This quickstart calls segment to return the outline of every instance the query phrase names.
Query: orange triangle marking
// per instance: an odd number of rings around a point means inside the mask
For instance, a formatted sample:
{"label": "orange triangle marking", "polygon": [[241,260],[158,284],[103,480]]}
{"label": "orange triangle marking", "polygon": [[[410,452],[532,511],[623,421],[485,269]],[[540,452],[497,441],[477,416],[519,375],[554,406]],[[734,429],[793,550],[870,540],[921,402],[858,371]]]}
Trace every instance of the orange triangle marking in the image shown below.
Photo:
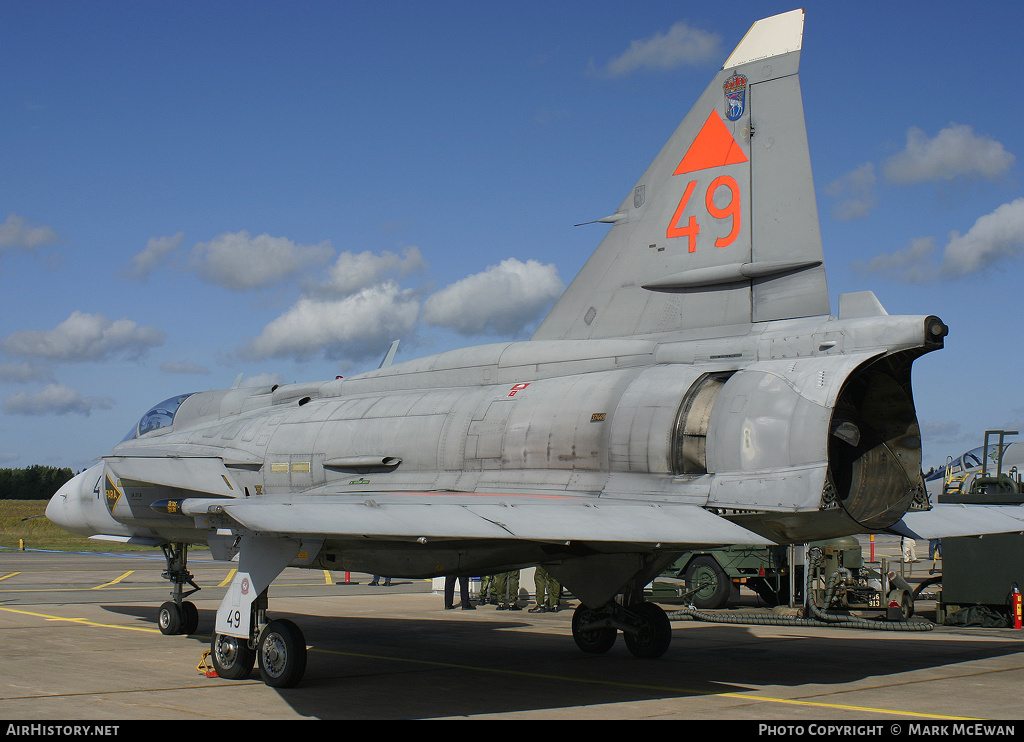
{"label": "orange triangle marking", "polygon": [[747,157],[726,127],[717,111],[713,110],[673,174],[676,175],[694,171],[748,162]]}

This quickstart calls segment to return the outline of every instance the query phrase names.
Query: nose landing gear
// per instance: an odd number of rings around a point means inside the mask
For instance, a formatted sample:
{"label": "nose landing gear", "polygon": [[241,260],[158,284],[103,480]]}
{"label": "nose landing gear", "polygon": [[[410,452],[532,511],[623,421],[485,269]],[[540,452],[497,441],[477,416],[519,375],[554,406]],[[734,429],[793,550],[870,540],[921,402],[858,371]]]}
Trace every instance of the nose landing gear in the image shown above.
{"label": "nose landing gear", "polygon": [[[168,568],[160,575],[172,582],[171,600],[161,605],[158,617],[158,623],[161,633],[167,635],[192,634],[196,632],[199,620],[197,607],[184,599],[201,589],[193,580],[193,576],[187,569],[187,543],[166,543],[161,545]],[[192,589],[185,591],[185,585],[189,585]]]}

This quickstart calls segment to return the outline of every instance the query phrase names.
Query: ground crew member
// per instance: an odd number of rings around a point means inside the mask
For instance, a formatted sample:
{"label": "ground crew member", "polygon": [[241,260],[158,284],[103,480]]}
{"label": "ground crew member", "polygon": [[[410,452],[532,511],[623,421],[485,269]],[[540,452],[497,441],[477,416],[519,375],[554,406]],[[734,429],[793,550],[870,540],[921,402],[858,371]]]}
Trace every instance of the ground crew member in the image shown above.
{"label": "ground crew member", "polygon": [[497,610],[521,610],[516,601],[518,600],[520,583],[520,570],[515,570],[508,572],[499,574],[495,576],[496,584],[496,593],[499,604]]}
{"label": "ground crew member", "polygon": [[479,605],[497,604],[496,591],[496,575],[482,575],[479,592]]}
{"label": "ground crew member", "polygon": [[561,588],[560,583],[543,567],[537,566],[535,572],[535,584],[536,606],[528,612],[557,612],[559,608],[559,603]]}

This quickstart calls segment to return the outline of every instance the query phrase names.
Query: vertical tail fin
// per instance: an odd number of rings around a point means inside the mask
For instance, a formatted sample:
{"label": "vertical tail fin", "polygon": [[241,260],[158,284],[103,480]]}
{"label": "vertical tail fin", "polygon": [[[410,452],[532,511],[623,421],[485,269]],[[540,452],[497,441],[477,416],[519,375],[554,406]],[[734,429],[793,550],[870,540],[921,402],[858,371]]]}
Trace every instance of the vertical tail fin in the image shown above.
{"label": "vertical tail fin", "polygon": [[615,213],[601,221],[613,223],[611,230],[534,334],[534,339],[603,338],[745,324],[761,321],[828,314],[829,303],[798,75],[804,16],[800,9],[756,22]]}

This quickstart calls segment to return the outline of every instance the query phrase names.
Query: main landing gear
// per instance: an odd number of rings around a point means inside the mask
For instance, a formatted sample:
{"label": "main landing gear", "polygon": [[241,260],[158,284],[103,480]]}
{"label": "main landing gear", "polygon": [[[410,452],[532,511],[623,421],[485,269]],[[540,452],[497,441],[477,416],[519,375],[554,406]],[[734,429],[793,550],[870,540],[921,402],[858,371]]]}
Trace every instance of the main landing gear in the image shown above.
{"label": "main landing gear", "polygon": [[307,651],[304,636],[296,624],[286,619],[269,620],[266,615],[267,593],[265,589],[252,603],[252,635],[247,639],[220,634],[215,634],[211,642],[211,654],[213,665],[219,677],[237,680],[248,678],[254,666],[258,663],[260,674],[265,684],[277,688],[287,688],[296,686],[304,676],[307,660]]}
{"label": "main landing gear", "polygon": [[616,643],[618,632],[622,632],[627,648],[634,656],[647,659],[658,658],[666,652],[671,642],[672,628],[669,618],[660,606],[645,601],[645,587],[670,564],[678,558],[678,553],[660,550],[650,554],[593,554],[551,565],[549,571],[581,601],[572,618],[572,635],[579,649],[590,654],[607,653]]}
{"label": "main landing gear", "polygon": [[664,610],[654,603],[640,602],[625,606],[612,601],[597,609],[591,609],[581,603],[574,612],[572,623],[573,637],[578,647],[586,653],[597,654],[608,652],[616,642],[618,630],[622,631],[627,648],[636,657],[650,659],[662,656],[667,650],[671,641],[672,632],[671,623]]}
{"label": "main landing gear", "polygon": [[[168,568],[160,575],[172,582],[171,600],[162,604],[158,616],[158,623],[161,633],[166,635],[193,634],[197,630],[199,621],[198,610],[194,604],[184,599],[201,589],[193,580],[193,575],[186,569],[188,545],[184,543],[172,543],[161,545]],[[185,585],[192,587],[186,592]]]}

